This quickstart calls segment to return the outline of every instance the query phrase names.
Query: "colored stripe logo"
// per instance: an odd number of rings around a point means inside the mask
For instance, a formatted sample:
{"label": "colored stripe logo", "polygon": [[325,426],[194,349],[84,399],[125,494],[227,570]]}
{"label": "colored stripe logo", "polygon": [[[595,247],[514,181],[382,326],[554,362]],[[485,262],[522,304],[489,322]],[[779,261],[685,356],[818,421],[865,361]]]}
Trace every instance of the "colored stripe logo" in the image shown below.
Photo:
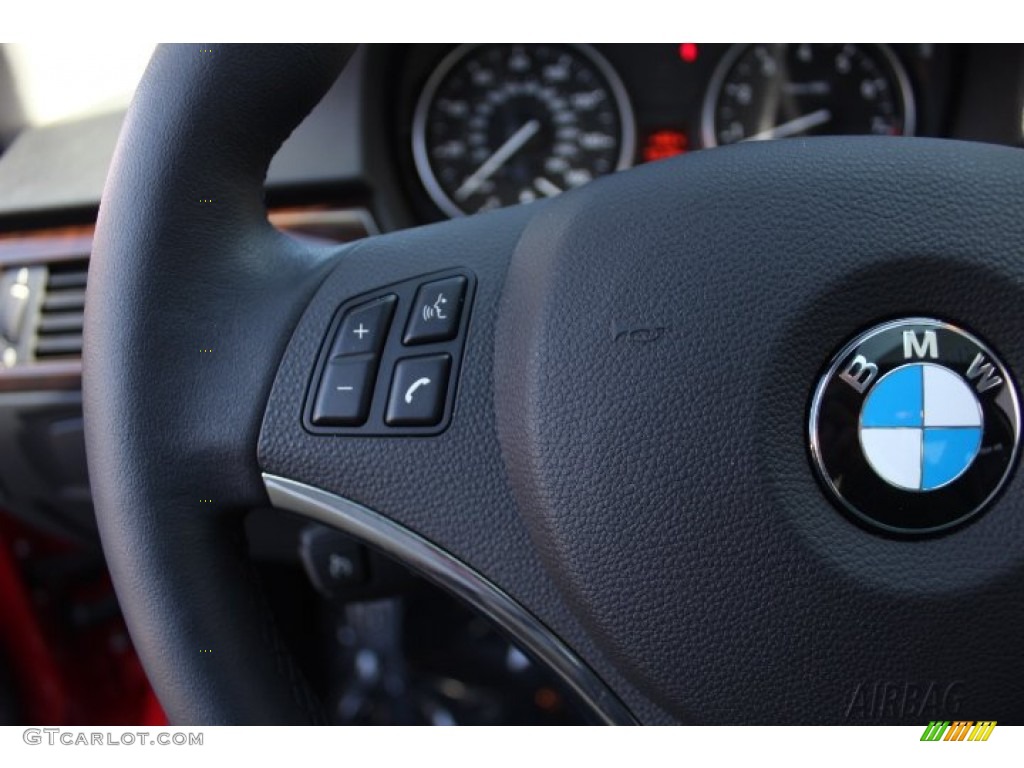
{"label": "colored stripe logo", "polygon": [[998,722],[995,721],[930,721],[920,739],[922,741],[987,741]]}

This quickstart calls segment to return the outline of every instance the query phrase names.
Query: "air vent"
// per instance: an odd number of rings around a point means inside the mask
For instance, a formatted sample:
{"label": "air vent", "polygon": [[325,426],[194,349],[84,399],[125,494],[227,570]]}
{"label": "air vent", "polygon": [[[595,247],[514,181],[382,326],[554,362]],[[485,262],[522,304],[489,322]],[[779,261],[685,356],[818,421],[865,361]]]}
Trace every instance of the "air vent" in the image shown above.
{"label": "air vent", "polygon": [[49,264],[45,288],[36,331],[34,358],[39,361],[81,358],[85,293],[88,265],[88,259]]}

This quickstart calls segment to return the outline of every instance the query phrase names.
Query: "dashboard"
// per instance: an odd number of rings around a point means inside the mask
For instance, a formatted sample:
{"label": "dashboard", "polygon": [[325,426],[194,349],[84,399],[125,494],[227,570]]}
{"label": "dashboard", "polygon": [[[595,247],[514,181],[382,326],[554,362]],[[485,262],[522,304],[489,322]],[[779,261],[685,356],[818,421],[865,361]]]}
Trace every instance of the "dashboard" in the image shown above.
{"label": "dashboard", "polygon": [[390,50],[381,66],[391,99],[380,120],[390,133],[389,148],[397,166],[399,182],[417,221],[467,214],[542,199],[631,166],[737,142],[827,135],[948,136],[1021,144],[1022,73],[1019,51],[927,44],[679,44],[407,46]]}
{"label": "dashboard", "polygon": [[[799,45],[674,43],[670,44],[372,45],[361,47],[340,79],[273,158],[265,184],[272,224],[292,235],[336,243],[508,205],[531,204],[627,168],[740,141],[793,140],[838,133],[933,136],[1024,146],[1024,46],[832,44]],[[91,511],[81,432],[80,395],[81,317],[93,225],[124,111],[22,131],[0,158],[0,443],[10,459],[0,465],[0,482],[7,506],[31,520],[91,537]]]}
{"label": "dashboard", "polygon": [[[538,200],[617,170],[737,141],[847,133],[879,133],[953,138],[1023,146],[1024,138],[1024,47],[1016,45],[866,44],[802,45],[672,43],[668,44],[471,45],[375,44],[361,47],[337,83],[276,154],[266,179],[268,205],[314,204],[370,213],[378,231],[390,231],[502,205]],[[0,157],[0,231],[57,223],[83,225],[93,220],[124,113],[123,109],[87,118],[23,130]]]}

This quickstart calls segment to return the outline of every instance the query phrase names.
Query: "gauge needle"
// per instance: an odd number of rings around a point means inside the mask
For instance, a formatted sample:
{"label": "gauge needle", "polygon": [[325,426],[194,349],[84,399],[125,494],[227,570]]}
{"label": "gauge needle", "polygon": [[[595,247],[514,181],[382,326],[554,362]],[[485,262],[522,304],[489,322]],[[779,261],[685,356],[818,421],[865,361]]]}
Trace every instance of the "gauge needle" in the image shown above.
{"label": "gauge needle", "polygon": [[544,176],[535,178],[534,185],[536,189],[548,197],[558,196],[563,190]]}
{"label": "gauge needle", "polygon": [[775,126],[746,138],[745,141],[755,141],[786,138],[828,123],[833,118],[830,110],[824,108]]}
{"label": "gauge needle", "polygon": [[488,179],[498,170],[540,130],[540,122],[534,119],[527,122],[514,133],[489,157],[482,164],[472,175],[467,178],[454,194],[456,200],[463,201],[471,195]]}

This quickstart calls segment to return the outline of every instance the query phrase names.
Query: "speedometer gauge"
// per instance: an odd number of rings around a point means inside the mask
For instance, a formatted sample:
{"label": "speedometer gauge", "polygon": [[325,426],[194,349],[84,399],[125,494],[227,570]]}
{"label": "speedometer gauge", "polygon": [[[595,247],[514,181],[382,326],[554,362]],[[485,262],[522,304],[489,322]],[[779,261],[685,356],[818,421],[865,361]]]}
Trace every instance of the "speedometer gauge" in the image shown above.
{"label": "speedometer gauge", "polygon": [[460,46],[449,54],[430,77],[418,101],[413,124],[413,151],[416,168],[427,192],[440,209],[452,217],[553,196],[630,164],[634,150],[634,125],[632,111],[623,85],[611,66],[592,47],[579,45],[471,45]]}
{"label": "speedometer gauge", "polygon": [[903,66],[887,46],[870,44],[758,44],[735,46],[727,52],[715,72],[706,97],[702,117],[702,140],[706,147],[749,141],[812,135],[913,135],[915,118],[914,102],[909,80]]}

